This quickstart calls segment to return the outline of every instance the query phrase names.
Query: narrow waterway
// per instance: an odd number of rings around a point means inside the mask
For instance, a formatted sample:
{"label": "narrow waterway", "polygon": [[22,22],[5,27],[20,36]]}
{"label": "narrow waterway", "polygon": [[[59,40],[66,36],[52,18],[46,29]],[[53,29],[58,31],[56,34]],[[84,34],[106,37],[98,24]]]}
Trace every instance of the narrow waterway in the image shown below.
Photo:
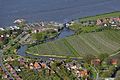
{"label": "narrow waterway", "polygon": [[[53,39],[47,40],[47,42],[52,41],[63,38],[70,36],[74,34],[74,31],[71,30],[65,27],[64,28],[61,32],[57,37]],[[49,59],[51,57],[47,57],[41,56],[40,57],[31,55],[30,54],[26,54],[25,52],[27,48],[27,45],[21,45],[21,46],[18,50],[18,52],[17,50],[18,55],[22,56],[26,56],[34,58],[41,58],[45,60],[45,59]]]}

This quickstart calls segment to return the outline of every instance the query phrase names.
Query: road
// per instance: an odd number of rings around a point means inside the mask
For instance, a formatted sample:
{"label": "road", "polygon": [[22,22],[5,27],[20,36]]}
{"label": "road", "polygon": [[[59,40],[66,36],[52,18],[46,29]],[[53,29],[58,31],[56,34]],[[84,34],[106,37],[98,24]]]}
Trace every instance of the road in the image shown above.
{"label": "road", "polygon": [[114,54],[112,54],[108,57],[112,57],[118,55],[116,54],[120,54],[120,51],[119,51]]}
{"label": "road", "polygon": [[[3,51],[4,51],[10,48],[11,47],[11,41],[7,44],[7,48],[6,46],[3,50],[0,50],[0,63],[3,70],[3,71],[7,73],[7,75],[11,76],[9,78],[9,80],[13,79],[11,80],[15,80],[14,79],[11,74],[5,67],[3,64],[3,58],[2,60],[3,56]],[[26,33],[21,33],[23,34],[18,35],[12,42],[13,43],[19,39],[23,38],[21,37]]]}
{"label": "road", "polygon": [[3,71],[7,73],[7,75],[11,76],[9,78],[9,80],[11,79],[15,80],[14,79],[7,69],[5,67],[3,64],[3,59],[2,61],[3,56],[3,52],[4,51],[0,50],[0,63]]}
{"label": "road", "polygon": [[95,67],[91,66],[91,68],[93,68],[96,73],[96,79],[94,80],[99,80],[99,73]]}

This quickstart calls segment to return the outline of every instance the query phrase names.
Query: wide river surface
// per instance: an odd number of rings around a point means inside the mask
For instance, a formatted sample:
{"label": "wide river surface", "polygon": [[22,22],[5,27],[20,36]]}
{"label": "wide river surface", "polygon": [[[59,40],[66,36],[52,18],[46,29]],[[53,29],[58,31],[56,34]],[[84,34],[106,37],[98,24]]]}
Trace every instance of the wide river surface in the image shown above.
{"label": "wide river surface", "polygon": [[115,11],[120,11],[120,0],[0,0],[0,27],[4,27],[12,24],[15,19],[19,18],[23,18],[27,19],[27,21],[33,22],[42,20],[51,21],[65,22],[72,19],[80,18],[85,16],[89,16],[103,13]]}

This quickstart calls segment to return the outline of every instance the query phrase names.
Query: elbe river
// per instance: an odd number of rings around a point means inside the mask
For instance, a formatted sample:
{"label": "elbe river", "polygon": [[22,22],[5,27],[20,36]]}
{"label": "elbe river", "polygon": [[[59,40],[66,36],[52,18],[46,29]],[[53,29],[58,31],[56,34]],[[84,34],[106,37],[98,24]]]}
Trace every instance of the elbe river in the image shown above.
{"label": "elbe river", "polygon": [[120,0],[0,0],[0,27],[5,27],[13,24],[14,20],[19,18],[23,18],[30,22],[34,22],[43,20],[46,21],[52,21],[63,22],[87,16],[97,15],[98,14],[111,12],[116,11],[120,11]]}

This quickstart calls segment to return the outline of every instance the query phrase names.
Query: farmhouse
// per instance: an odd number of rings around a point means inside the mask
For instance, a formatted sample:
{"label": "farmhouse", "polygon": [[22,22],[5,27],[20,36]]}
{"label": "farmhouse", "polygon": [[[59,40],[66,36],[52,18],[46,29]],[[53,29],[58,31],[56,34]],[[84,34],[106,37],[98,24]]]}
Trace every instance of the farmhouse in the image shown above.
{"label": "farmhouse", "polygon": [[112,59],[111,62],[112,65],[117,65],[118,61],[117,59]]}
{"label": "farmhouse", "polygon": [[34,65],[33,65],[35,69],[37,69],[41,68],[40,64],[38,62],[34,62]]}
{"label": "farmhouse", "polygon": [[101,61],[101,60],[97,58],[92,60],[91,59],[91,64],[95,66],[100,65]]}

